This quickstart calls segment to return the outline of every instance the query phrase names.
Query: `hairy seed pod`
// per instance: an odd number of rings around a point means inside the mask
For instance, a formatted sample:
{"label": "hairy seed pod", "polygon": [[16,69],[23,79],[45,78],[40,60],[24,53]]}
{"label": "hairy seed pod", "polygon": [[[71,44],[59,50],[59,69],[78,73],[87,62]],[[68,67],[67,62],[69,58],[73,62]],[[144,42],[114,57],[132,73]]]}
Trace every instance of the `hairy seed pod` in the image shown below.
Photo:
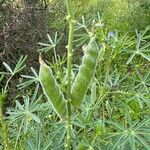
{"label": "hairy seed pod", "polygon": [[66,103],[63,95],[61,91],[60,90],[59,86],[56,81],[56,80],[53,75],[51,68],[48,66],[46,64],[43,60],[40,60],[40,64],[39,79],[43,89],[44,93],[45,94],[47,98],[50,102],[53,108],[56,112],[60,118],[65,119],[66,115],[66,109],[67,111],[66,104]]}
{"label": "hairy seed pod", "polygon": [[76,107],[79,107],[81,104],[83,99],[86,94],[91,81],[94,75],[98,58],[99,50],[98,46],[96,42],[96,37],[93,37],[90,41],[86,48],[86,52],[83,57],[81,66],[79,67],[79,71],[76,77],[72,87],[71,94],[71,100],[72,104]]}

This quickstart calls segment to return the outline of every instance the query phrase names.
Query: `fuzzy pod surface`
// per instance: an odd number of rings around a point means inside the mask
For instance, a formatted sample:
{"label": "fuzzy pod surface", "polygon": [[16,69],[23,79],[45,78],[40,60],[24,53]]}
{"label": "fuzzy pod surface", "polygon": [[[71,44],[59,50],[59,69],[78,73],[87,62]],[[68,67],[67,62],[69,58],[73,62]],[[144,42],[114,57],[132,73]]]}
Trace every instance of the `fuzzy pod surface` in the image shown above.
{"label": "fuzzy pod surface", "polygon": [[79,108],[87,92],[89,86],[93,77],[95,72],[96,66],[98,60],[99,50],[98,46],[96,42],[96,37],[94,36],[90,41],[86,48],[86,52],[83,57],[82,62],[79,68],[79,71],[76,77],[71,90],[71,101],[73,105],[74,106]]}
{"label": "fuzzy pod surface", "polygon": [[40,60],[40,66],[39,75],[39,79],[45,95],[46,95],[47,99],[49,100],[53,108],[57,114],[61,119],[65,119],[66,117],[66,112],[67,108],[66,107],[66,103],[63,95],[59,87],[59,85],[58,85],[50,67],[46,65],[46,63],[42,60]]}

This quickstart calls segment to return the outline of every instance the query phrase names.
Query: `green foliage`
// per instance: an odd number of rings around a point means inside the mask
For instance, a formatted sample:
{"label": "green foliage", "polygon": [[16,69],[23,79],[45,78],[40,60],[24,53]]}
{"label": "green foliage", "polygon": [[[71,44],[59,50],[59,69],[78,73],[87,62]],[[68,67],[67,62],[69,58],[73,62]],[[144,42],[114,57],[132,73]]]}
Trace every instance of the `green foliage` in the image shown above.
{"label": "green foliage", "polygon": [[[149,119],[147,120],[143,120],[143,121],[139,123],[140,122],[133,123],[128,126],[123,126],[122,124],[114,122],[109,122],[108,120],[108,123],[113,125],[115,127],[114,130],[117,129],[117,132],[115,132],[109,133],[108,139],[109,138],[111,138],[113,141],[113,143],[110,143],[110,146],[108,146],[108,149],[116,150],[117,149],[126,149],[124,148],[136,150],[138,148],[142,149],[143,148],[147,149],[148,150],[150,149],[149,147],[149,143],[148,142],[150,137],[148,136],[149,134]],[[138,145],[137,143],[138,141]]]}
{"label": "green foliage", "polygon": [[150,16],[149,15],[150,11],[149,6],[149,2],[146,0],[143,1],[141,0],[134,1],[130,0],[96,0],[92,1],[88,0],[86,1],[77,1],[76,4],[78,7],[77,17],[78,16],[80,16],[85,15],[88,19],[93,18],[94,14],[98,11],[99,12],[105,16],[105,27],[109,29],[109,30],[113,30],[117,29],[120,32],[124,33],[129,32],[130,34],[134,34],[134,30],[136,29],[141,30],[147,26],[149,25]]}
{"label": "green foliage", "polygon": [[58,40],[58,36],[56,31],[54,38],[54,42],[53,39],[48,33],[47,35],[48,39],[50,43],[50,44],[43,43],[39,43],[40,45],[46,47],[38,50],[38,51],[41,52],[46,52],[52,49],[56,50],[54,49],[62,37],[62,35]]}
{"label": "green foliage", "polygon": [[7,70],[9,72],[0,72],[0,74],[11,74],[9,75],[13,76],[22,70],[26,65],[24,65],[25,59],[26,61],[27,56],[23,57],[22,55],[16,64],[13,70],[11,68],[7,63],[3,62],[3,64]]}
{"label": "green foliage", "polygon": [[[76,16],[87,14],[80,21],[72,20],[75,25],[74,44],[73,49],[76,56],[78,51],[85,47],[89,40],[89,36],[96,34],[97,41],[93,43],[96,49],[90,48],[88,43],[82,62],[81,66],[72,65],[71,76],[72,85],[78,85],[74,92],[74,96],[78,98],[71,103],[74,105],[80,105],[80,109],[72,108],[68,111],[71,111],[70,125],[71,133],[71,149],[76,150],[80,150],[84,149],[91,150],[125,150],[135,150],[140,149],[149,150],[150,144],[150,94],[150,58],[150,50],[149,37],[150,29],[145,27],[147,24],[147,13],[148,1],[132,1],[127,5],[129,1],[125,0],[121,6],[120,0],[114,1],[110,0],[92,1],[74,1],[78,10],[75,11]],[[42,62],[39,76],[35,68],[30,67],[32,75],[19,75],[25,68],[25,63],[26,57],[21,56],[18,62],[15,66],[8,62],[3,64],[4,68],[7,72],[1,70],[0,83],[2,87],[0,95],[0,149],[12,150],[19,150],[23,149],[32,150],[39,149],[46,150],[53,149],[60,150],[64,149],[64,142],[66,145],[66,137],[68,130],[68,116],[66,116],[67,108],[65,99],[67,98],[67,88],[68,82],[67,77],[68,71],[66,67],[66,55],[62,58],[56,51],[59,47],[60,41],[64,38],[59,38],[57,32],[52,36],[48,35],[49,43],[40,43],[43,47],[38,50],[46,55],[52,50],[54,51],[54,57],[53,62],[46,62],[49,66]],[[11,82],[13,78],[19,78],[20,82],[19,84],[12,82],[17,88],[16,99],[10,98],[16,102],[9,108],[7,105],[8,101],[7,98],[11,88]],[[134,30],[139,24],[143,31],[137,30],[133,36]],[[94,16],[94,12],[101,6],[101,11]],[[53,25],[58,23],[61,27],[60,17]],[[102,47],[100,51],[97,47],[98,44]],[[66,118],[62,121],[57,117]],[[143,24],[140,20],[143,15]],[[131,19],[132,15],[137,21]],[[100,15],[105,11],[106,15]],[[82,9],[86,4],[86,9]],[[47,97],[50,101],[47,102]],[[43,88],[45,92],[43,95]],[[129,13],[131,10],[131,16]]]}
{"label": "green foliage", "polygon": [[27,79],[27,81],[22,82],[17,85],[18,89],[22,89],[28,86],[34,84],[32,83],[39,84],[40,80],[39,82],[39,77],[34,68],[31,67],[31,70],[34,76],[28,75],[21,75],[22,78]]}
{"label": "green foliage", "polygon": [[150,38],[150,37],[145,34],[150,30],[150,26],[149,28],[147,27],[145,31],[140,33],[137,32],[137,29],[136,32],[137,39],[135,45],[135,50],[129,50],[126,52],[131,53],[131,55],[127,61],[126,63],[129,64],[135,56],[135,55],[139,55],[144,58],[148,60],[149,62],[150,60],[150,54],[149,56],[150,49],[149,51],[150,43],[148,42],[147,42]]}

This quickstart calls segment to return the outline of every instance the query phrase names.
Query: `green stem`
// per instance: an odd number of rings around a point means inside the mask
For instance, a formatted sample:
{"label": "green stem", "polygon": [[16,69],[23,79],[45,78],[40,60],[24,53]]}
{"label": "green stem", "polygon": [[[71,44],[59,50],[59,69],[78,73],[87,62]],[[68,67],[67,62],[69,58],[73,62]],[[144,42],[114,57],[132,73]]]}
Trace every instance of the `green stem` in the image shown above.
{"label": "green stem", "polygon": [[67,18],[69,25],[69,33],[68,44],[67,48],[68,50],[67,67],[67,137],[65,147],[66,150],[71,150],[71,138],[72,140],[71,131],[71,126],[72,128],[71,119],[71,77],[72,79],[71,75],[72,63],[73,47],[73,35],[74,27],[73,18],[74,20],[73,15],[71,1],[72,0],[65,0],[66,5],[68,14]]}
{"label": "green stem", "polygon": [[8,92],[7,91],[8,85],[13,76],[12,74],[8,79],[5,85],[4,89],[4,93]]}
{"label": "green stem", "polygon": [[8,133],[7,124],[5,120],[4,121],[3,110],[3,103],[4,99],[2,96],[0,99],[0,126],[2,130],[2,136],[4,147],[5,150],[10,150],[9,146],[8,137]]}
{"label": "green stem", "polygon": [[1,99],[0,100],[0,121],[4,120],[3,119],[3,112],[2,114],[3,103]]}

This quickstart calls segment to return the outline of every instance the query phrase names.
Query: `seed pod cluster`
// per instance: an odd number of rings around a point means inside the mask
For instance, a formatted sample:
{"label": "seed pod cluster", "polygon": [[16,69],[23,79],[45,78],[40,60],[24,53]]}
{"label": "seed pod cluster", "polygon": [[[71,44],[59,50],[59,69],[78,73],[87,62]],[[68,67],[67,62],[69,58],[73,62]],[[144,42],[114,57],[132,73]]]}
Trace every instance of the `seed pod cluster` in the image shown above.
{"label": "seed pod cluster", "polygon": [[96,42],[96,37],[92,37],[90,41],[86,48],[86,52],[83,57],[81,66],[79,67],[79,71],[76,77],[72,87],[71,94],[71,100],[72,104],[76,107],[79,107],[81,104],[86,94],[91,81],[94,75],[98,58],[99,50],[98,46]]}
{"label": "seed pod cluster", "polygon": [[53,108],[56,112],[60,118],[65,119],[66,115],[66,103],[63,95],[60,89],[58,84],[57,84],[56,80],[53,75],[51,68],[48,66],[46,64],[43,60],[40,60],[40,66],[39,75],[39,79],[43,89],[44,93],[45,94],[47,98],[50,102]]}

